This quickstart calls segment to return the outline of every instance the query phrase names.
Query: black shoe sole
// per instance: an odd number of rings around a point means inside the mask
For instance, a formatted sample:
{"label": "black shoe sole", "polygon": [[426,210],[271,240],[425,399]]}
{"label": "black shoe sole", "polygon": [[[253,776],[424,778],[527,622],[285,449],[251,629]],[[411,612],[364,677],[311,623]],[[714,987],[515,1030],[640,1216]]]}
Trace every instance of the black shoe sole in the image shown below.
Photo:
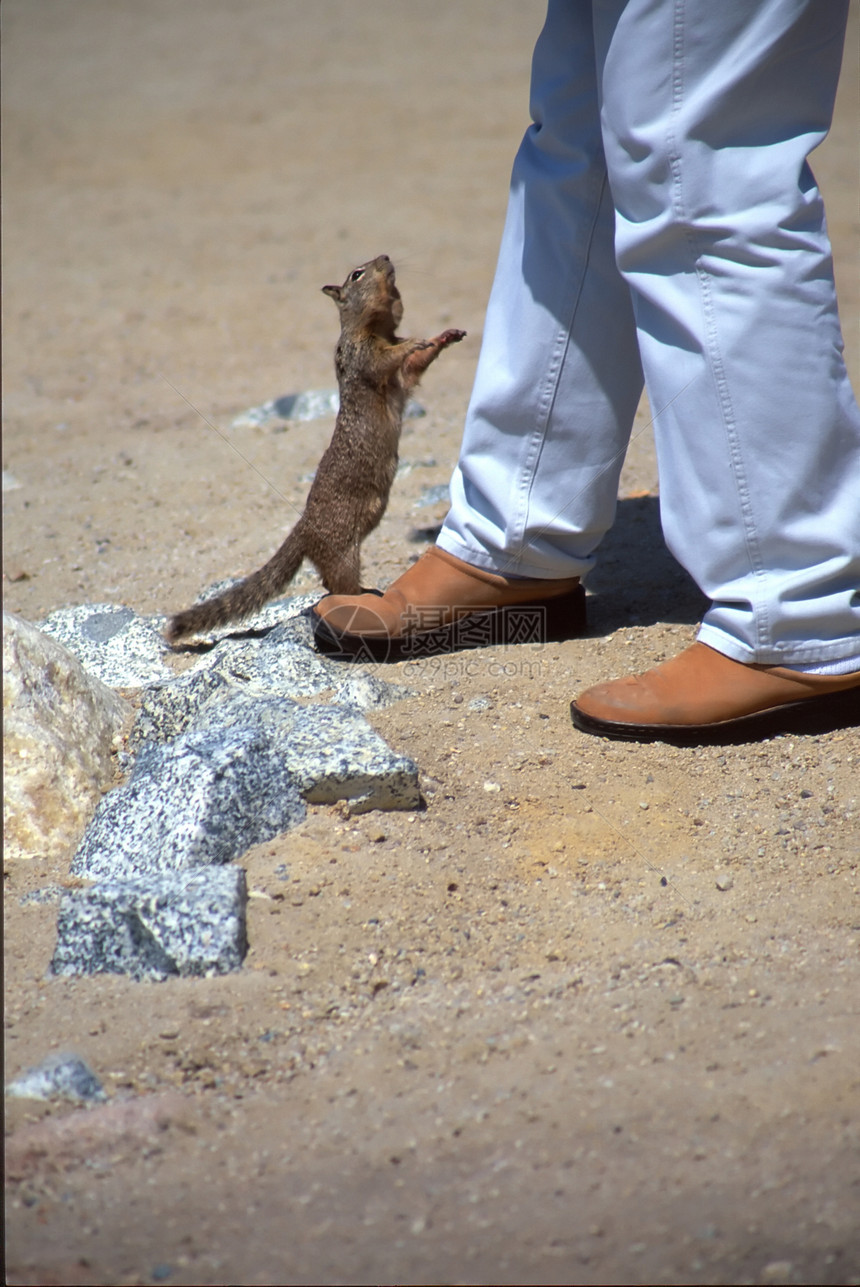
{"label": "black shoe sole", "polygon": [[644,742],[660,741],[679,746],[730,745],[758,741],[784,734],[813,735],[857,726],[860,722],[860,686],[835,693],[809,698],[730,720],[700,725],[642,725],[604,720],[587,715],[572,702],[570,708],[573,725],[582,732],[611,739]]}
{"label": "black shoe sole", "polygon": [[475,612],[439,628],[415,632],[402,638],[363,636],[337,632],[310,608],[306,613],[311,623],[316,647],[319,652],[339,659],[380,663],[404,660],[420,660],[427,657],[477,648],[558,642],[584,633],[587,624],[585,590],[578,585],[571,592],[551,598]]}

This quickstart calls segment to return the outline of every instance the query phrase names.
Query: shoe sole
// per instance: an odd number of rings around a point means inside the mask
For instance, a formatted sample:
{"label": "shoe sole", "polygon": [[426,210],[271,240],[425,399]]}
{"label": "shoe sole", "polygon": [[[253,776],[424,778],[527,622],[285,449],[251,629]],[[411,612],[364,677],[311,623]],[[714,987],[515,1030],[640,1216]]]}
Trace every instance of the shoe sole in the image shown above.
{"label": "shoe sole", "polygon": [[741,744],[785,734],[820,734],[860,724],[860,686],[819,697],[812,697],[729,720],[697,725],[643,725],[605,720],[587,715],[572,702],[570,708],[573,725],[582,732],[612,739],[643,742],[661,741],[680,746]]}
{"label": "shoe sole", "polygon": [[337,632],[309,608],[306,613],[311,623],[317,650],[329,656],[357,661],[390,662],[404,660],[420,660],[427,657],[477,648],[556,642],[584,633],[587,624],[585,591],[581,585],[568,593],[550,598],[477,612],[462,617],[446,626],[398,638],[363,636]]}

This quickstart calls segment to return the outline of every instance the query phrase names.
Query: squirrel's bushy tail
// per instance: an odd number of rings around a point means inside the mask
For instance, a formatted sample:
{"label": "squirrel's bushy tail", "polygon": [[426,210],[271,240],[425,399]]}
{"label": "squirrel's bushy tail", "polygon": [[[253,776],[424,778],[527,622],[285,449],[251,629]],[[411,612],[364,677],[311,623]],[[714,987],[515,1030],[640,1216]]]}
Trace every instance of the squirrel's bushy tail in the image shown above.
{"label": "squirrel's bushy tail", "polygon": [[272,557],[263,567],[223,593],[170,617],[165,630],[165,636],[171,643],[191,634],[201,633],[251,615],[286,588],[296,575],[304,556],[304,543],[300,521]]}

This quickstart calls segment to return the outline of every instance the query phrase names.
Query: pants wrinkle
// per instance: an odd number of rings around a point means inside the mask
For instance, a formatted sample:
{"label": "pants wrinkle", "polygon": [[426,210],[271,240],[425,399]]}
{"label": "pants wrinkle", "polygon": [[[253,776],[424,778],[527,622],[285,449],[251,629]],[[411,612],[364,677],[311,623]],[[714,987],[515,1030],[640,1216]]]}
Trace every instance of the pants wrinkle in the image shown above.
{"label": "pants wrinkle", "polygon": [[860,415],[845,370],[824,208],[807,157],[829,130],[848,8],[840,0],[598,0],[551,0],[532,66],[531,124],[515,160],[505,226],[461,453],[451,484],[452,505],[438,544],[489,571],[550,578],[588,574],[614,518],[620,472],[644,378],[654,417],[664,532],[668,546],[711,601],[698,637],[739,661],[801,664],[855,656],[860,627]]}

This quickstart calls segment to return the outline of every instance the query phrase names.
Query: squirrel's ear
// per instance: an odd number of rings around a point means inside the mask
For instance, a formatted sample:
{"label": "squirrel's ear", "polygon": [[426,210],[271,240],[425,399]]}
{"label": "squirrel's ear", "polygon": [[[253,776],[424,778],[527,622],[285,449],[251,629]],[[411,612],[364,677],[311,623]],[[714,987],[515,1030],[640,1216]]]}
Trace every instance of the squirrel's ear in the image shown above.
{"label": "squirrel's ear", "polygon": [[336,303],[339,303],[342,297],[342,291],[340,286],[336,285],[326,285],[322,288],[322,292],[334,299]]}

